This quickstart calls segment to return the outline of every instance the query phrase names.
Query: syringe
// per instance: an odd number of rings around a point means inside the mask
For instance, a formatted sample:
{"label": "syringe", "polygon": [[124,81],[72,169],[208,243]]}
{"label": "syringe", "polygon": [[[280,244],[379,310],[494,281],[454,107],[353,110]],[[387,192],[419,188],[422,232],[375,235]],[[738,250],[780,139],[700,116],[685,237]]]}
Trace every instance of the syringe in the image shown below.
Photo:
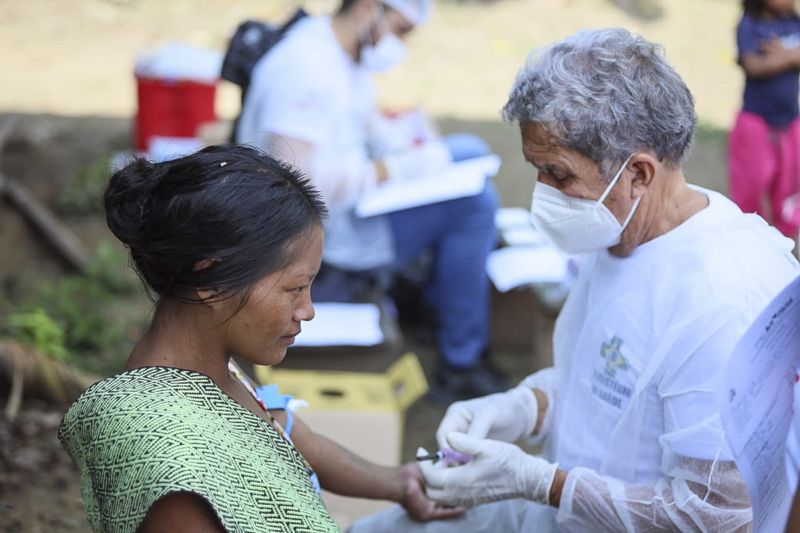
{"label": "syringe", "polygon": [[425,455],[418,455],[416,458],[417,461],[432,461],[435,463],[438,461],[443,460],[447,466],[466,464],[472,461],[473,457],[470,455],[459,452],[448,448],[445,448],[436,452]]}

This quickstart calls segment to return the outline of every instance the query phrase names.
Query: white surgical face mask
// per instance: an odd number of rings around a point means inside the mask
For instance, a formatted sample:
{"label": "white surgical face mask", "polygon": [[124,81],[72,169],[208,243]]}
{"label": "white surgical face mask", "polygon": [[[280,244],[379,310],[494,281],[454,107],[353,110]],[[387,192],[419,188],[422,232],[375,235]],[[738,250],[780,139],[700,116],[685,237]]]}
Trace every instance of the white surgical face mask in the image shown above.
{"label": "white surgical face mask", "polygon": [[406,46],[402,40],[393,33],[389,31],[380,37],[377,43],[373,45],[362,45],[360,53],[361,63],[366,69],[376,72],[382,72],[388,70],[397,65],[404,59],[406,52]]}
{"label": "white surgical face mask", "polygon": [[558,248],[568,254],[574,255],[612,247],[619,244],[622,233],[632,218],[639,204],[641,197],[636,199],[632,208],[622,225],[603,203],[603,202],[618,181],[633,154],[623,164],[597,201],[588,200],[574,197],[565,194],[556,188],[537,181],[534,188],[531,211],[531,220],[535,227],[540,231]]}
{"label": "white surgical face mask", "polygon": [[383,27],[383,33],[374,45],[367,42],[362,44],[360,50],[360,62],[366,69],[375,72],[382,72],[388,70],[397,65],[404,59],[406,52],[406,46],[400,38],[388,29],[386,18],[385,7],[381,6],[378,9],[377,24]]}

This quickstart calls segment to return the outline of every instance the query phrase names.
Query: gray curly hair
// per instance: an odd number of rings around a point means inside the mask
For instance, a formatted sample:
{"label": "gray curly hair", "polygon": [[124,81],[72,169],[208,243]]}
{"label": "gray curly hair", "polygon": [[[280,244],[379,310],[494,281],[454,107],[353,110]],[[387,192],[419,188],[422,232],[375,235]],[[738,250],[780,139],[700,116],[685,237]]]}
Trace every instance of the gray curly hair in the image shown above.
{"label": "gray curly hair", "polygon": [[678,73],[666,63],[661,47],[623,29],[582,31],[530,56],[518,74],[503,112],[506,121],[538,123],[563,146],[577,151],[595,162],[607,178],[630,154],[641,150],[650,151],[668,166],[677,167],[684,161],[693,138],[696,119],[692,95]]}

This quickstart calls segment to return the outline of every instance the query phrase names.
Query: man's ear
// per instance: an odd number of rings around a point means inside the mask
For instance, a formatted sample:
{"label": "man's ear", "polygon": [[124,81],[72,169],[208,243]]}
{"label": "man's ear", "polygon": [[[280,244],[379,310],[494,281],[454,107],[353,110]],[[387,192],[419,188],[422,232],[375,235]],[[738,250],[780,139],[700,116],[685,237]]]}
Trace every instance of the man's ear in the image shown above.
{"label": "man's ear", "polygon": [[631,182],[631,194],[634,199],[643,196],[652,183],[658,166],[661,163],[651,154],[643,152],[633,156],[627,165],[628,169],[634,172]]}

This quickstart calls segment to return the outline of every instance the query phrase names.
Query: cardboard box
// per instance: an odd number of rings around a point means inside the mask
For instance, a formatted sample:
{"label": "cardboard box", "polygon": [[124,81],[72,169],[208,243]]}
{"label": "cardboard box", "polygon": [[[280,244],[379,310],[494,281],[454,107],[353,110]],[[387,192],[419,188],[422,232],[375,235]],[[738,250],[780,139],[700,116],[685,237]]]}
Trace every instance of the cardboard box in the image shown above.
{"label": "cardboard box", "polygon": [[[308,402],[310,406],[295,413],[313,430],[327,437],[364,458],[382,465],[399,465],[401,460],[402,437],[405,411],[415,401],[427,392],[428,386],[423,371],[415,354],[406,352],[387,371],[379,373],[307,370],[255,367],[255,373],[259,382],[278,385],[280,392]],[[323,498],[331,514],[339,526],[345,529],[357,518],[383,510],[390,506],[391,502],[342,497],[323,491]]]}

